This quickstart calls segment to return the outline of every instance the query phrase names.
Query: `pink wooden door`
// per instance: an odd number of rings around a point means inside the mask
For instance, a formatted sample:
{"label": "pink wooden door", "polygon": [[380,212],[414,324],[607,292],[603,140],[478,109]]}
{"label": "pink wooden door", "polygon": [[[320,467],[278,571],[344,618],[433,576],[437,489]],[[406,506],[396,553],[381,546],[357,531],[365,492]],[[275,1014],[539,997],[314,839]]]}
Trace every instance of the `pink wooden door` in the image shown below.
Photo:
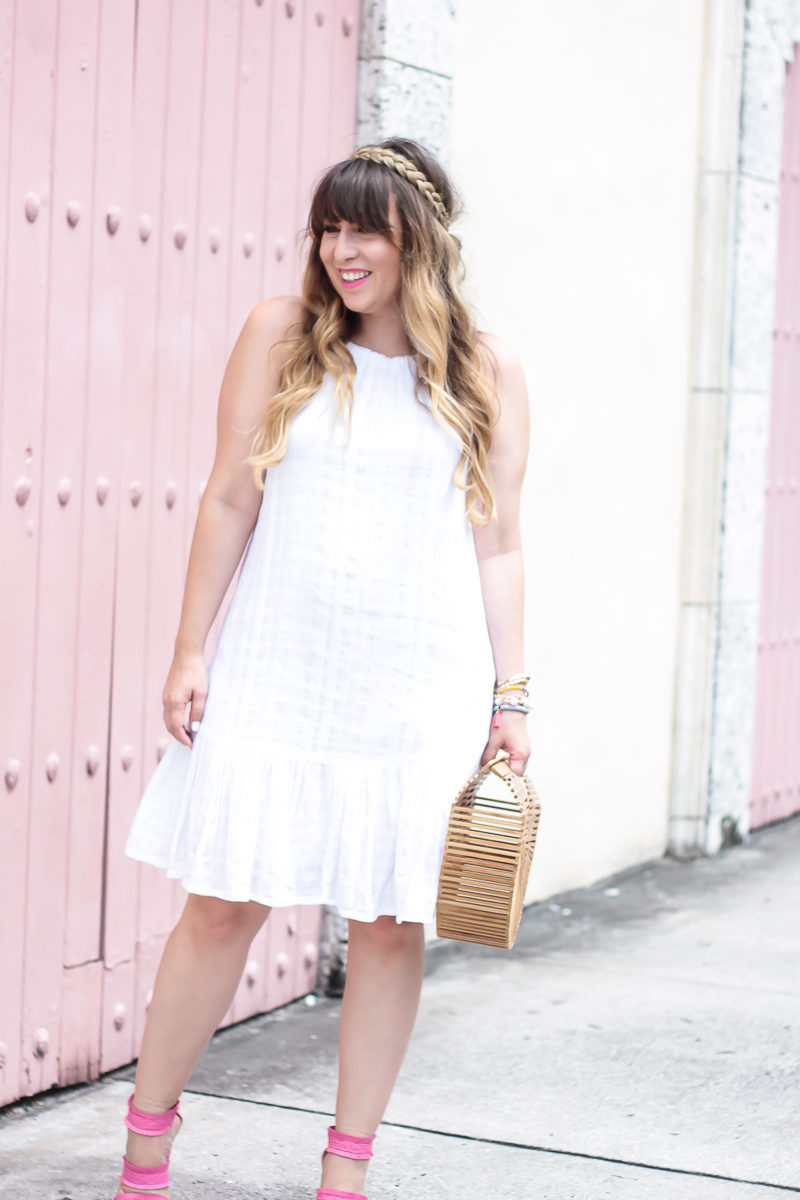
{"label": "pink wooden door", "polygon": [[800,811],[800,211],[800,54],[796,45],[794,62],[789,66],[786,77],[783,152],[781,178],[776,310],[770,428],[767,474],[753,773],[751,789],[751,826],[756,827]]}
{"label": "pink wooden door", "polygon": [[[298,289],[297,239],[314,175],[353,148],[357,0],[169,0],[0,0],[0,127],[11,131],[8,153],[0,153],[0,189],[4,235],[1,271],[0,558],[2,564],[0,746],[5,801],[0,854],[0,1102],[93,1076],[135,1057],[158,957],[184,894],[160,873],[125,859],[121,849],[140,794],[165,745],[160,698],[174,638],[190,535],[213,454],[217,392],[227,353],[249,309],[264,296]],[[314,986],[320,910],[301,908],[275,913],[257,941],[226,1023],[284,1003]]]}

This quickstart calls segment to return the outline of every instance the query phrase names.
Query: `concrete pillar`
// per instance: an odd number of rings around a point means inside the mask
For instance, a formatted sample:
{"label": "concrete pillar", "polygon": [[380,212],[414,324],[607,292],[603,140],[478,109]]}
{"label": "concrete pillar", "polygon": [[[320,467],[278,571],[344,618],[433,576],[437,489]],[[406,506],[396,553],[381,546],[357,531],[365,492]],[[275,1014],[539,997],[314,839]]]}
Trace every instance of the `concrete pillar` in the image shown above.
{"label": "concrete pillar", "polygon": [[670,850],[681,855],[715,852],[748,833],[764,507],[763,502],[770,403],[778,215],[785,67],[800,36],[799,0],[707,1],[706,90],[699,183],[695,297],[695,346],[687,441],[682,584],[670,822]]}
{"label": "concrete pillar", "polygon": [[405,136],[420,141],[447,164],[450,146],[450,122],[454,60],[455,8],[451,0],[363,0],[360,25],[357,139],[359,145],[393,136]]}

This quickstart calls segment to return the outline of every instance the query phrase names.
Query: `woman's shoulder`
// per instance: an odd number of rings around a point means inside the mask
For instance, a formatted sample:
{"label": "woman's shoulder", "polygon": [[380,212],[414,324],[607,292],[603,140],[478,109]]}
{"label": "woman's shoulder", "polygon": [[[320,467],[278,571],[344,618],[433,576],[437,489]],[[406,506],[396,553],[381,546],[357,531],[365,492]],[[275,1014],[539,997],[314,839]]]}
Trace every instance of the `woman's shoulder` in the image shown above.
{"label": "woman's shoulder", "polygon": [[476,339],[476,347],[483,371],[496,383],[501,382],[503,378],[521,372],[521,363],[519,354],[511,345],[496,335],[483,331],[478,331]]}
{"label": "woman's shoulder", "polygon": [[289,347],[282,344],[302,331],[307,315],[307,309],[299,296],[282,295],[263,300],[251,311],[245,323],[245,331],[256,338],[260,346],[266,347],[268,352],[274,349],[278,355],[288,352]]}
{"label": "woman's shoulder", "polygon": [[491,385],[493,396],[491,402],[497,418],[510,428],[521,430],[528,420],[528,395],[520,356],[514,348],[502,339],[489,333],[479,332],[477,336],[477,346],[482,372]]}

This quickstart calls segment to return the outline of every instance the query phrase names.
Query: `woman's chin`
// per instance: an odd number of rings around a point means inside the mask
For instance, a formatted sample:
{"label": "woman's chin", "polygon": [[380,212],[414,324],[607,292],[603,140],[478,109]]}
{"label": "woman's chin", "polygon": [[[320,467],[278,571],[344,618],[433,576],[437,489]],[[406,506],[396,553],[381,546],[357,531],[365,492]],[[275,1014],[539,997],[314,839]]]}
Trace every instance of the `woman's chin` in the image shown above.
{"label": "woman's chin", "polygon": [[356,300],[352,298],[343,298],[343,302],[348,310],[359,315],[371,315],[373,310],[371,306],[367,303],[360,303]]}

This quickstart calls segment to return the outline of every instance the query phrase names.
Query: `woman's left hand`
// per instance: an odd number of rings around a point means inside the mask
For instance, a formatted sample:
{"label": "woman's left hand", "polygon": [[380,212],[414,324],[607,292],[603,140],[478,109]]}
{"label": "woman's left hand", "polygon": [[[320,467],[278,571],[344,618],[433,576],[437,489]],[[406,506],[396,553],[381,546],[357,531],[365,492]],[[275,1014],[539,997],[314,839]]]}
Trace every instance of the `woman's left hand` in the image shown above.
{"label": "woman's left hand", "polygon": [[500,728],[490,727],[490,735],[481,759],[482,766],[493,759],[501,749],[507,751],[510,757],[509,764],[514,772],[520,776],[524,773],[530,754],[530,747],[525,714],[506,711],[500,711]]}

